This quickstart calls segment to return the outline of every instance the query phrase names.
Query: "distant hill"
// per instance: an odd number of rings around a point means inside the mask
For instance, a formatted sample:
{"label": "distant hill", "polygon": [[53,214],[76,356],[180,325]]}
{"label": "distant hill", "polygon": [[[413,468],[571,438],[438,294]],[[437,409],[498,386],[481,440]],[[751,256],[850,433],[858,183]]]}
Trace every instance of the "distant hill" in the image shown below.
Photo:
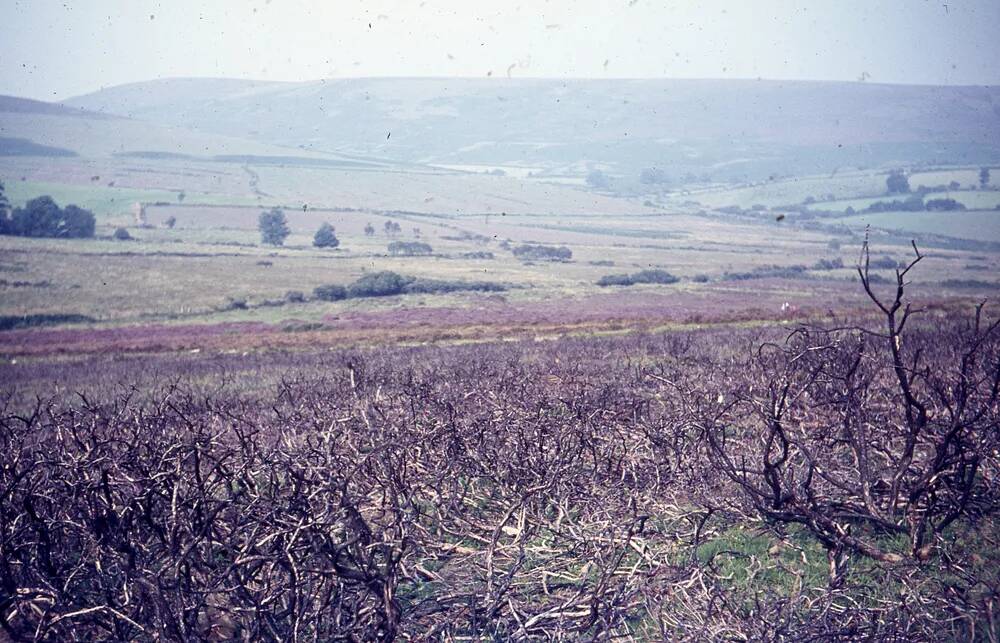
{"label": "distant hill", "polygon": [[370,168],[379,169],[396,165],[375,159],[362,159],[287,147],[251,139],[199,131],[170,123],[168,119],[141,120],[104,112],[97,112],[78,106],[70,106],[8,96],[0,96],[0,156],[79,156],[88,158],[123,157],[164,159],[214,160],[243,163],[250,162],[296,164],[345,168]]}
{"label": "distant hill", "polygon": [[93,119],[118,119],[119,117],[106,113],[89,112],[82,108],[69,107],[65,105],[5,95],[0,95],[0,113],[42,114],[49,115],[74,116]]}
{"label": "distant hill", "polygon": [[834,82],[715,80],[396,79],[382,78],[283,83],[220,79],[168,79],[114,87],[66,101],[68,106],[297,148],[392,158],[400,161],[458,165],[519,165],[553,172],[582,174],[595,166],[623,176],[634,176],[644,167],[660,167],[673,177],[691,173],[719,179],[822,172],[844,167],[920,163],[977,163],[1000,159],[1000,87],[913,86]]}

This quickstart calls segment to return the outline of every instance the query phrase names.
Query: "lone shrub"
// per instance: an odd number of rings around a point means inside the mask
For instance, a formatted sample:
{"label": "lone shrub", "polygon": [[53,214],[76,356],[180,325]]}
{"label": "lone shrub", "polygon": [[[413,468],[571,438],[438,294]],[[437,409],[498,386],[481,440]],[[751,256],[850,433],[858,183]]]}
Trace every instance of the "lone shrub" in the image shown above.
{"label": "lone shrub", "polygon": [[113,234],[113,238],[116,240],[123,241],[131,240],[132,238],[128,230],[124,227],[117,227]]}
{"label": "lone shrub", "polygon": [[323,223],[314,235],[313,246],[320,248],[337,248],[340,244],[339,240],[336,236],[333,226],[328,223]]}

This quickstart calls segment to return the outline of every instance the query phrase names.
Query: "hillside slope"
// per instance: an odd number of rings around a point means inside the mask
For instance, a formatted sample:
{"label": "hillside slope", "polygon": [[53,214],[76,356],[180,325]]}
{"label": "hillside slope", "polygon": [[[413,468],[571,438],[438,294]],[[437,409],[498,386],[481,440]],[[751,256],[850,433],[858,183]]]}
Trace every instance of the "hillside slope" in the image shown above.
{"label": "hillside slope", "polygon": [[292,148],[240,137],[198,131],[179,125],[115,115],[107,112],[97,112],[78,106],[72,107],[10,96],[0,96],[0,156],[22,155],[54,156],[77,155],[88,159],[117,156],[147,158],[186,158],[205,160],[242,160],[246,157],[279,160],[292,164],[318,165],[355,168],[362,167],[380,168],[396,164],[370,159],[363,159]]}
{"label": "hillside slope", "polygon": [[1000,88],[880,85],[863,83],[693,80],[397,79],[383,78],[281,83],[218,79],[169,79],[114,87],[66,101],[69,106],[290,146],[440,164],[524,165],[579,173],[592,166],[630,175],[645,166],[667,167],[674,172],[706,173],[716,178],[756,177],[762,174],[825,171],[843,166],[917,162],[978,162],[1000,156]]}

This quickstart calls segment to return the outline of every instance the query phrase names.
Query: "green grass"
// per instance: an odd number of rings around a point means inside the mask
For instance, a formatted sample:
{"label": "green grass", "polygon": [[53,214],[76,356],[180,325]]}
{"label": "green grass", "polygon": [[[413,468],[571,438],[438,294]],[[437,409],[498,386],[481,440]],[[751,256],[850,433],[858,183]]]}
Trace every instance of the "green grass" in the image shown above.
{"label": "green grass", "polygon": [[837,219],[837,223],[842,223],[861,230],[867,225],[879,228],[917,233],[937,234],[966,239],[985,241],[1000,242],[1000,211],[960,211],[958,212],[893,212],[860,214]]}
{"label": "green grass", "polygon": [[[50,196],[61,206],[72,204],[90,210],[99,217],[132,217],[132,207],[137,202],[149,203],[158,202],[177,203],[177,191],[158,189],[142,189],[119,187],[111,187],[96,182],[92,185],[80,185],[60,183],[21,181],[12,181],[5,184],[5,193],[13,207],[21,206],[28,200],[44,195]],[[222,194],[186,193],[185,205],[201,204],[206,205],[256,205],[256,199],[249,196],[244,197]]]}
{"label": "green grass", "polygon": [[[1000,205],[1000,192],[990,191],[965,191],[929,192],[923,197],[925,202],[932,199],[942,199],[951,198],[966,206],[970,210],[991,210]],[[841,199],[833,201],[819,202],[808,206],[809,210],[822,211],[844,212],[849,207],[859,212],[876,202],[890,202],[896,200],[904,200],[913,195],[901,194],[849,199]]]}

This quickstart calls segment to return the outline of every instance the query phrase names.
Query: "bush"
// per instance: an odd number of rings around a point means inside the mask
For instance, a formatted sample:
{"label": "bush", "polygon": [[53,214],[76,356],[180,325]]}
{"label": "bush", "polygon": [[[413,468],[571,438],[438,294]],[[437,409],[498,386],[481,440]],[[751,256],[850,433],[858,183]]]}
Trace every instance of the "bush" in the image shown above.
{"label": "bush", "polygon": [[710,281],[709,276],[704,274],[698,274],[692,277],[692,281],[698,283],[706,283]]}
{"label": "bush", "polygon": [[64,238],[88,238],[94,236],[96,224],[94,213],[71,204],[64,209],[60,208],[50,196],[41,196],[27,202],[23,208],[15,208],[8,219],[4,209],[0,206],[0,234],[33,237]]}
{"label": "bush", "polygon": [[[314,298],[324,301],[336,301],[344,299],[348,296],[347,290],[343,286],[330,284],[332,285],[323,285],[316,287],[313,291]],[[287,301],[294,301],[287,296],[286,296]],[[297,301],[304,301],[303,297]],[[293,293],[301,296],[301,293]]]}
{"label": "bush", "polygon": [[629,274],[612,274],[603,276],[597,281],[597,285],[602,287],[615,286],[630,286],[635,283]]}
{"label": "bush", "polygon": [[414,279],[405,277],[390,271],[381,271],[363,276],[347,287],[347,294],[351,297],[372,297],[397,295],[402,293],[405,285]]}
{"label": "bush", "polygon": [[285,301],[289,303],[302,303],[306,301],[305,295],[300,291],[287,291],[284,297]]}
{"label": "bush", "polygon": [[394,256],[411,256],[428,255],[432,254],[433,250],[429,244],[422,242],[395,241],[389,244],[387,247],[389,253]]}
{"label": "bush", "polygon": [[460,257],[465,259],[482,260],[491,260],[495,258],[494,253],[489,251],[474,251],[470,252],[461,253]]}
{"label": "bush", "polygon": [[284,212],[278,208],[274,208],[269,211],[263,212],[259,215],[258,227],[261,234],[261,241],[263,244],[281,246],[290,233]]}
{"label": "bush", "polygon": [[610,180],[603,171],[594,169],[593,171],[589,172],[586,178],[586,184],[591,187],[597,189],[607,189],[610,185]]}
{"label": "bush", "polygon": [[86,323],[97,322],[94,318],[78,314],[28,314],[24,315],[8,315],[0,316],[0,330],[7,330],[59,324]]}
{"label": "bush", "polygon": [[428,294],[445,293],[465,291],[498,292],[506,291],[508,287],[496,282],[428,279],[418,278],[406,284],[403,288],[403,292],[410,294]]}
{"label": "bush", "polygon": [[888,255],[883,255],[883,256],[875,259],[871,259],[868,266],[872,269],[896,269],[898,266],[898,262]]}
{"label": "bush", "polygon": [[564,246],[559,247],[534,244],[524,244],[514,249],[513,254],[517,257],[524,260],[569,261],[572,257],[572,251],[568,248]]}
{"label": "bush", "polygon": [[942,286],[953,288],[968,289],[986,289],[995,290],[1000,287],[1000,283],[973,279],[947,279],[941,282]]}
{"label": "bush", "polygon": [[172,215],[164,221],[164,225],[169,229],[173,229],[175,227],[177,219]]}
{"label": "bush", "polygon": [[636,284],[668,284],[675,283],[680,280],[673,275],[663,270],[654,269],[650,269],[631,274],[618,274],[606,275],[600,278],[596,284],[602,287],[613,286],[630,286]]}
{"label": "bush", "polygon": [[652,167],[641,169],[639,178],[640,183],[648,185],[669,183],[669,179],[665,171],[662,168]]}
{"label": "bush", "polygon": [[875,201],[864,210],[870,212],[883,212],[904,211],[913,212],[926,210],[922,197],[914,195],[902,201],[898,200],[888,201]]}
{"label": "bush", "polygon": [[813,270],[829,270],[842,269],[844,266],[842,259],[838,257],[833,259],[819,259],[812,267]]}
{"label": "bush", "polygon": [[655,269],[647,269],[634,274],[630,277],[636,283],[663,284],[670,284],[675,283],[680,280],[675,276],[663,270]]}
{"label": "bush", "polygon": [[806,265],[796,265],[784,266],[770,265],[756,267],[751,272],[735,273],[725,273],[723,279],[730,281],[739,281],[768,278],[786,278],[791,279],[802,278],[807,269]]}
{"label": "bush", "polygon": [[340,242],[335,233],[333,226],[328,223],[323,223],[314,235],[313,246],[321,248],[335,248],[339,246]]}
{"label": "bush", "polygon": [[965,205],[951,198],[940,198],[938,199],[932,199],[926,202],[925,207],[927,211],[959,211],[967,209]]}
{"label": "bush", "polygon": [[114,230],[113,237],[115,240],[124,241],[131,240],[132,238],[129,232],[125,227],[119,227]]}

